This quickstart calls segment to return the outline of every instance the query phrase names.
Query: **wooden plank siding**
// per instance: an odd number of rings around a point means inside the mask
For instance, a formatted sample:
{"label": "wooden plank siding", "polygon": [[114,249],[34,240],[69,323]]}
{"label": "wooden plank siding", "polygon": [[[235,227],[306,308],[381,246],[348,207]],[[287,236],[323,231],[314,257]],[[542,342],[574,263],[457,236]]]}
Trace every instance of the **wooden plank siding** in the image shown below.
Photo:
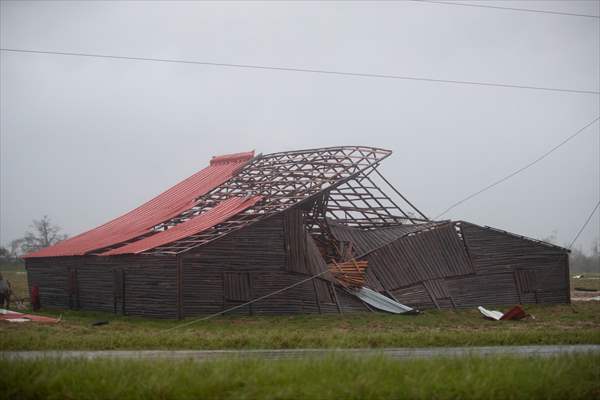
{"label": "wooden plank siding", "polygon": [[367,281],[371,287],[382,292],[388,291],[400,302],[418,308],[474,307],[480,305],[499,305],[537,303],[566,303],[570,301],[568,278],[568,254],[564,249],[496,230],[464,222],[445,224],[432,229],[401,238],[365,256],[369,263]]}
{"label": "wooden plank siding", "polygon": [[[183,316],[191,316],[214,313],[242,304],[246,301],[264,296],[299,282],[326,269],[327,267],[312,239],[304,229],[303,217],[300,210],[292,209],[285,213],[273,216],[193,251],[183,255]],[[336,302],[320,301],[324,294],[321,286],[310,281],[232,312],[236,314],[279,314],[333,312],[338,312]],[[248,284],[241,284],[243,278]],[[243,295],[230,295],[243,292]]]}
{"label": "wooden plank siding", "polygon": [[[328,269],[313,239],[306,231],[303,213],[300,209],[289,209],[179,256],[138,255],[26,258],[29,286],[39,286],[42,307],[104,311],[159,318],[179,318],[216,313],[277,291]],[[394,235],[409,232],[403,228],[359,233],[358,229],[336,226],[337,234],[356,251],[372,248],[364,257],[369,263],[367,270],[367,286],[393,297],[402,303],[418,308],[474,307],[480,305],[497,305],[525,303],[569,303],[568,253],[565,249],[545,244],[500,231],[460,221],[430,224],[427,228],[393,239]],[[333,283],[330,275],[326,274],[234,311],[236,315],[312,313],[339,313],[369,310],[363,302]],[[376,246],[376,237],[386,242],[381,247]],[[358,244],[352,243],[353,238],[358,238]]]}
{"label": "wooden plank siding", "polygon": [[420,282],[463,275],[473,274],[474,270],[464,246],[456,233],[453,224],[447,224],[398,239],[385,246],[370,253],[365,258],[369,264],[367,271],[367,283],[372,285],[376,288],[380,285],[384,290],[391,291],[399,288],[408,287]]}
{"label": "wooden plank siding", "polygon": [[[112,257],[90,256],[34,258],[26,260],[29,287],[35,285],[39,288],[41,306],[51,308],[66,308],[124,313],[128,315],[136,315],[163,318],[176,318],[177,301],[175,257],[137,255]],[[75,276],[75,282],[69,280],[70,276]]]}

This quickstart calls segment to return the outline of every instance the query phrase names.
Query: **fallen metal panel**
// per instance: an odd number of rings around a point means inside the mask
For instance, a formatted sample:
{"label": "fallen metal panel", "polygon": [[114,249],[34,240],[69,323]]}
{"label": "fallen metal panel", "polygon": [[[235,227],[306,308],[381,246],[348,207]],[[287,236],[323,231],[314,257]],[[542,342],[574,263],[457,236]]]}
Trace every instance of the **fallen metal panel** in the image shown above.
{"label": "fallen metal panel", "polygon": [[379,293],[365,287],[352,291],[353,295],[354,294],[367,304],[381,310],[396,314],[400,314],[412,311],[414,310],[410,307],[406,306],[391,299]]}
{"label": "fallen metal panel", "polygon": [[486,317],[497,321],[501,319],[503,315],[503,313],[498,311],[492,310],[488,310],[481,306],[478,306],[478,309],[482,315],[483,314]]}

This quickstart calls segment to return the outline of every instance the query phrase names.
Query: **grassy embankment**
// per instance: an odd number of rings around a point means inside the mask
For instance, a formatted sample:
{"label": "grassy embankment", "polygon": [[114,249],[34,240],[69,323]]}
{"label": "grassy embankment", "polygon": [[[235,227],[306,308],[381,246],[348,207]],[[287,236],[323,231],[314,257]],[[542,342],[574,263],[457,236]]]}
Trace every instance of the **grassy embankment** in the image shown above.
{"label": "grassy embankment", "polygon": [[395,361],[384,357],[360,358],[341,357],[318,359],[286,360],[236,359],[199,362],[187,361],[79,360],[61,361],[55,360],[7,362],[0,360],[0,385],[6,398],[31,399],[71,399],[75,398],[98,399],[112,398],[117,399],[301,399],[305,398],[326,399],[396,399],[403,398],[426,399],[507,399],[591,399],[600,396],[600,357],[587,355],[550,358],[513,358],[507,357]]}

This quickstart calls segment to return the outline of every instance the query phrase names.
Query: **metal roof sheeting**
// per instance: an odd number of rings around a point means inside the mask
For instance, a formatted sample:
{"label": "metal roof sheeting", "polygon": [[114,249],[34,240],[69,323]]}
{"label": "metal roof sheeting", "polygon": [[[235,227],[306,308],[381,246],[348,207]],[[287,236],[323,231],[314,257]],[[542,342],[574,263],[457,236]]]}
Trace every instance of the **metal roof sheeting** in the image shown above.
{"label": "metal roof sheeting", "polygon": [[225,182],[234,175],[239,167],[254,156],[254,151],[214,157],[209,166],[181,182],[139,207],[101,226],[66,240],[57,244],[26,255],[23,258],[82,255],[127,241],[150,232],[153,227],[167,220],[192,207],[196,198],[206,193]]}
{"label": "metal roof sheeting", "polygon": [[111,250],[101,255],[137,254],[175,241],[204,231],[222,222],[252,206],[262,198],[259,195],[252,197],[233,197],[221,202],[215,207],[167,230],[159,232],[151,236],[116,249]]}

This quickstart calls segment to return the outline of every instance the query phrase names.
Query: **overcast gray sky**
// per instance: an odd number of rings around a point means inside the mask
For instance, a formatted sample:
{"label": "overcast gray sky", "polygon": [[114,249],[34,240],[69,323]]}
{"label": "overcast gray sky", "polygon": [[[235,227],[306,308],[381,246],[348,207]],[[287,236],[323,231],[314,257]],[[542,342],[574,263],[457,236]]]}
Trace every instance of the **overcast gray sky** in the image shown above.
{"label": "overcast gray sky", "polygon": [[[33,219],[47,214],[71,235],[90,229],[131,209],[207,165],[210,156],[255,149],[261,153],[335,145],[371,145],[395,151],[380,168],[396,187],[431,217],[458,200],[531,161],[600,115],[600,95],[580,94],[275,71],[249,70],[207,66],[0,52],[1,171],[0,244],[21,236]],[[593,90],[600,89],[600,19],[414,2],[170,2],[2,1],[0,47],[306,68]],[[596,123],[543,161],[506,182],[452,210],[446,217],[462,219],[542,239],[556,230],[559,243],[569,243],[600,197],[600,124]],[[491,1],[483,4],[600,15],[599,1]],[[597,213],[577,244],[586,250],[600,234],[600,219]]]}

